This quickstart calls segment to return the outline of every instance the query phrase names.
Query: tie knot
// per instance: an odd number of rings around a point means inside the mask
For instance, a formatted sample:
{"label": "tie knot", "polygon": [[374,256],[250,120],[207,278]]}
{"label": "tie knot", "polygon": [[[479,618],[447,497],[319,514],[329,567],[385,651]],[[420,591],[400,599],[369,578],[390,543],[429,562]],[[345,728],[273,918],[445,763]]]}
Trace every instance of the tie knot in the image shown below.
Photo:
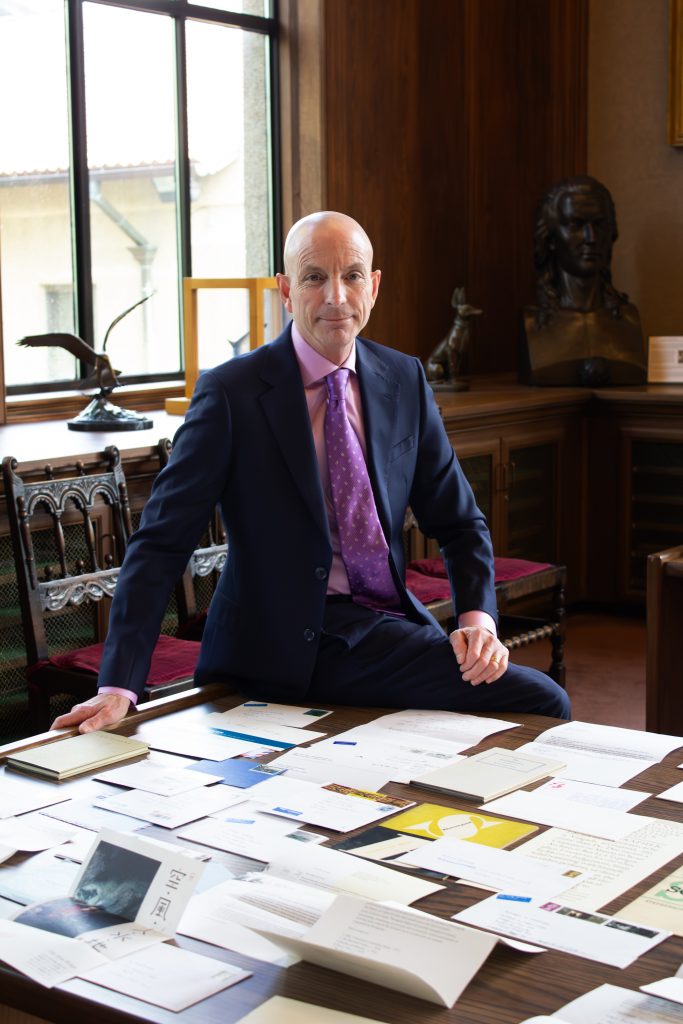
{"label": "tie knot", "polygon": [[339,368],[326,376],[326,383],[330,400],[335,400],[342,403],[345,399],[345,394],[350,371],[346,368]]}

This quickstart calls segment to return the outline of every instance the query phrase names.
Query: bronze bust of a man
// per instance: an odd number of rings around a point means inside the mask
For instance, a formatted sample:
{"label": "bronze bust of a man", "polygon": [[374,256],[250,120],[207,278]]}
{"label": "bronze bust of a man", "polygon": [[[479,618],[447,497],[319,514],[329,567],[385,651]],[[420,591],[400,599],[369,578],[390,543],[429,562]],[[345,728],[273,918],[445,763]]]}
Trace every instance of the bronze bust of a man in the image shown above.
{"label": "bronze bust of a man", "polygon": [[646,356],[638,312],[624,293],[617,291],[612,282],[610,265],[613,244],[618,236],[614,205],[608,189],[594,178],[581,176],[561,180],[550,188],[539,204],[534,235],[534,262],[537,275],[537,306],[526,308],[524,314],[528,360],[528,381],[541,385],[576,385],[593,387],[643,383],[646,378]]}

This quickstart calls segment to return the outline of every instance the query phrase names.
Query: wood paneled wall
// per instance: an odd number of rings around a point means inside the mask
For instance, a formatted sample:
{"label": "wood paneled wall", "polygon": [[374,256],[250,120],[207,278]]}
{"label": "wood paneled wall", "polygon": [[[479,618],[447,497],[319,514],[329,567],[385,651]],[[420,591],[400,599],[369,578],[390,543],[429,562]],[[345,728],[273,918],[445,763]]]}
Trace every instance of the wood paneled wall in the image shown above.
{"label": "wood paneled wall", "polygon": [[323,62],[321,167],[325,179],[320,192],[328,208],[344,210],[364,223],[374,243],[376,263],[383,271],[382,290],[366,334],[424,358],[444,334],[453,318],[449,300],[455,285],[466,285],[468,300],[485,311],[476,326],[469,372],[496,372],[516,369],[521,305],[533,300],[532,237],[534,207],[543,190],[557,178],[586,171],[586,48],[587,0],[380,0],[327,0],[321,5]]}

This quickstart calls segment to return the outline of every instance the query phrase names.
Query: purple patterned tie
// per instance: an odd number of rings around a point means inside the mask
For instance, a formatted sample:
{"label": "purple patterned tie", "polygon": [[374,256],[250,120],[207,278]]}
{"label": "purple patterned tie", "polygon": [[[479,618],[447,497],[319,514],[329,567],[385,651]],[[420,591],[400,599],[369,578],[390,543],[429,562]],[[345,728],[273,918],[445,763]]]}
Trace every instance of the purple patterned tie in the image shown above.
{"label": "purple patterned tie", "polygon": [[361,445],[348,419],[345,396],[350,370],[338,369],[326,377],[328,392],[328,405],[325,420],[325,438],[331,489],[341,546],[341,554],[347,573],[352,596],[360,603],[376,608],[399,608],[399,599],[388,562],[388,547],[380,523]]}

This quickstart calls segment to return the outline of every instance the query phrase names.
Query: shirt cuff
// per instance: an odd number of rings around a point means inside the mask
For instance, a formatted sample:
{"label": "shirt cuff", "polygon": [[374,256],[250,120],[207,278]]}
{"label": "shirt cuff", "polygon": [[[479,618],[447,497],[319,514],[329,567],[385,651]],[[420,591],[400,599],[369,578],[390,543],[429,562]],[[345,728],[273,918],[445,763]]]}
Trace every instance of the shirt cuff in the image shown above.
{"label": "shirt cuff", "polygon": [[131,703],[133,707],[135,707],[139,698],[137,694],[129,690],[123,688],[107,686],[102,686],[98,688],[98,693],[120,695],[126,697]]}
{"label": "shirt cuff", "polygon": [[497,636],[497,631],[496,624],[493,618],[486,612],[473,610],[461,614],[458,618],[458,627],[461,628],[468,626],[480,626],[490,632],[494,637]]}

